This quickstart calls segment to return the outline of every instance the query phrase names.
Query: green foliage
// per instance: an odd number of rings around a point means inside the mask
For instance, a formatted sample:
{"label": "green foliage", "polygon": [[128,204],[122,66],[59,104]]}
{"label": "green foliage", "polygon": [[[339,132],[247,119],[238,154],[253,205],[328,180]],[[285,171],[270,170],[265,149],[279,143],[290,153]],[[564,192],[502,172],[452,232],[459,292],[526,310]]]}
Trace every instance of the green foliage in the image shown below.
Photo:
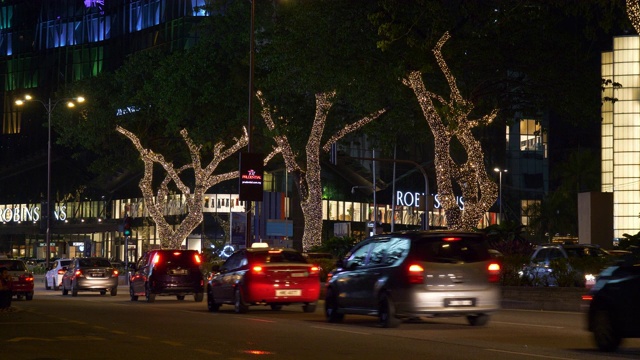
{"label": "green foliage", "polygon": [[525,254],[520,254],[514,253],[512,254],[505,255],[500,259],[501,269],[501,275],[500,284],[504,286],[520,286],[529,285],[528,281],[520,275],[520,273],[524,266],[529,263],[529,256]]}
{"label": "green foliage", "polygon": [[347,253],[352,248],[357,244],[358,240],[352,237],[344,236],[346,237],[333,237],[325,241],[319,246],[313,248],[308,251],[311,252],[326,252],[331,254],[338,259],[342,259]]}

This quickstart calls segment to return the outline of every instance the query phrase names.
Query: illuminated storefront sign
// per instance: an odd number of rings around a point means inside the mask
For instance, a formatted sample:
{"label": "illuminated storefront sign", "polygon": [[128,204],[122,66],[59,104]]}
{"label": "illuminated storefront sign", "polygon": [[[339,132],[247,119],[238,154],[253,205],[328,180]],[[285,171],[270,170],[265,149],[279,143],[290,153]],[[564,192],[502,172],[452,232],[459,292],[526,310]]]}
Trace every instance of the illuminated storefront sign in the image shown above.
{"label": "illuminated storefront sign", "polygon": [[[31,221],[36,222],[40,220],[41,214],[41,210],[38,206],[25,207],[21,207],[23,206],[14,208],[10,207],[0,209],[0,221],[7,223],[13,222],[17,223],[25,221]],[[61,206],[56,208],[54,212],[54,219],[63,221],[67,219],[66,206]]]}
{"label": "illuminated storefront sign", "polygon": [[[420,197],[424,197],[424,192],[409,192],[397,191],[396,195],[396,199],[397,205],[402,206],[407,206],[421,208],[422,206],[420,203]],[[442,205],[439,200],[439,196],[437,193],[434,197],[433,205],[434,209],[441,209]],[[456,196],[456,201],[460,210],[464,210],[464,200],[462,196]]]}

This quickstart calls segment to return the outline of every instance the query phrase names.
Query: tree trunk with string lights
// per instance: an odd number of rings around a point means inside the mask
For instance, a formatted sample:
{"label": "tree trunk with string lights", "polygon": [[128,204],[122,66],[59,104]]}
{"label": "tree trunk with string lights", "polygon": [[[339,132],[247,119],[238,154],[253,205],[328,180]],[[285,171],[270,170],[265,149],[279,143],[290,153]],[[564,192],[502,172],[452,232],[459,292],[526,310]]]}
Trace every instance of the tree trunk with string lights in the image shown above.
{"label": "tree trunk with string lights", "polygon": [[273,120],[272,111],[266,103],[261,93],[258,91],[257,95],[262,105],[262,110],[261,114],[269,130],[276,134],[272,137],[276,143],[274,154],[278,152],[282,154],[287,171],[295,177],[297,189],[301,199],[300,203],[304,219],[304,229],[302,241],[303,250],[307,250],[321,244],[322,226],[323,221],[322,214],[322,193],[320,156],[322,151],[327,152],[336,141],[381,116],[387,109],[383,109],[346,126],[330,137],[322,147],[321,143],[328,112],[333,104],[334,92],[316,94],[316,109],[315,116],[309,137],[305,148],[306,158],[304,162],[299,162],[286,135],[278,128]]}
{"label": "tree trunk with string lights", "polygon": [[[236,153],[248,144],[248,134],[246,128],[243,128],[243,136],[234,139],[235,143],[225,149],[225,145],[222,141],[215,144],[213,151],[213,159],[206,167],[202,167],[200,151],[201,147],[194,144],[190,138],[185,128],[180,132],[189,150],[192,162],[176,169],[172,162],[166,161],[163,156],[143,147],[136,135],[118,125],[116,130],[131,140],[133,144],[140,153],[140,157],[144,164],[144,174],[139,184],[145,203],[146,209],[157,226],[162,248],[179,248],[187,237],[203,220],[202,210],[206,191],[213,186],[223,181],[238,178],[240,171],[233,171],[221,174],[213,174],[219,163]],[[172,181],[179,191],[185,196],[187,210],[186,217],[174,230],[174,226],[168,223],[165,217],[165,210],[168,204],[170,191],[168,186]],[[154,164],[158,164],[166,171],[166,175],[159,186],[156,193],[152,185]],[[181,179],[180,174],[188,169],[193,170],[195,177],[193,191]]]}
{"label": "tree trunk with string lights", "polygon": [[[443,207],[449,228],[470,230],[477,226],[485,213],[497,199],[497,184],[488,175],[484,162],[484,155],[479,141],[475,139],[472,130],[476,126],[490,123],[497,114],[497,109],[479,119],[468,119],[469,115],[473,109],[473,103],[461,97],[455,80],[442,56],[441,49],[450,36],[448,32],[441,37],[433,51],[439,66],[446,78],[451,91],[450,100],[446,100],[439,95],[427,91],[420,72],[412,71],[402,82],[413,90],[422,109],[434,137],[435,147],[435,166],[438,188],[439,200]],[[451,142],[455,137],[463,147],[467,155],[467,161],[458,165],[453,159],[450,152]],[[461,190],[464,201],[464,210],[460,209],[454,193],[454,181]],[[444,110],[438,111],[434,105],[434,98]]]}

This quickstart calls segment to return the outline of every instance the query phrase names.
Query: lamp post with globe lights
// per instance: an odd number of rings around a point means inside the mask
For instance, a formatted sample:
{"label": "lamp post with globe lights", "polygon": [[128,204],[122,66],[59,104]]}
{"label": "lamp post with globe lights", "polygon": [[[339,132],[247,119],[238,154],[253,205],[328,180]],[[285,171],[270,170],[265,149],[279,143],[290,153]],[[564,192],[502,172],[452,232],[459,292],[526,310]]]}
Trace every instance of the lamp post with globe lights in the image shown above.
{"label": "lamp post with globe lights", "polygon": [[19,99],[15,101],[15,105],[22,106],[29,102],[37,102],[44,106],[45,110],[47,111],[48,123],[48,133],[47,156],[47,184],[46,229],[46,239],[45,243],[46,247],[46,254],[45,265],[47,269],[49,267],[50,259],[51,226],[51,219],[52,213],[50,203],[51,205],[51,119],[52,113],[56,106],[63,101],[67,101],[67,107],[74,108],[76,103],[82,103],[86,100],[82,96],[70,98],[62,98],[55,100],[49,98],[47,102],[36,99],[29,95],[25,95],[23,99]]}

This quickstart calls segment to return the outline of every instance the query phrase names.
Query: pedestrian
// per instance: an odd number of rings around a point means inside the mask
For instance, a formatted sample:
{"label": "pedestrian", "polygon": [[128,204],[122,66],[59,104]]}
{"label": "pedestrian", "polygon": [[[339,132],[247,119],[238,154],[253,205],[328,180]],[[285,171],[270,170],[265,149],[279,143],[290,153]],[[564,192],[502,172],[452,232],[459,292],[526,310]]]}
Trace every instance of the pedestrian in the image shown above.
{"label": "pedestrian", "polygon": [[11,284],[11,276],[8,271],[7,267],[1,267],[0,270],[0,311],[5,311],[10,308],[11,304],[12,293]]}

